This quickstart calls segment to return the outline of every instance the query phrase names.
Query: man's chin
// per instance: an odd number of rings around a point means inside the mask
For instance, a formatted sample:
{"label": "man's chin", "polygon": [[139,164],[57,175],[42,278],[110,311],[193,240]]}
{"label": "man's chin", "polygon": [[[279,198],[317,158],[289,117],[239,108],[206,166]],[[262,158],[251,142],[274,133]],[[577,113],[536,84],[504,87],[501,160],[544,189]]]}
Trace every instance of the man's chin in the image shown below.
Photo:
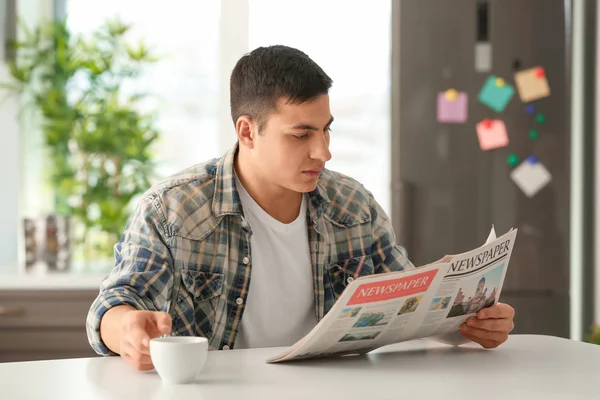
{"label": "man's chin", "polygon": [[306,182],[297,184],[290,188],[292,190],[296,192],[303,193],[307,193],[311,192],[315,190],[317,185],[317,181],[315,180],[314,182],[310,182],[310,183]]}

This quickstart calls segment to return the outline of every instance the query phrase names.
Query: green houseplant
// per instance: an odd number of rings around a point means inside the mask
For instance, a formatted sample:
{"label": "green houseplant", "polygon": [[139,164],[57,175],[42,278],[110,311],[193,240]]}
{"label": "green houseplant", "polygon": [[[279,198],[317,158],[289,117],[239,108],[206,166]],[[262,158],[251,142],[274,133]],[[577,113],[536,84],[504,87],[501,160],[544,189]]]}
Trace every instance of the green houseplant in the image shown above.
{"label": "green houseplant", "polygon": [[585,336],[585,341],[589,343],[596,344],[600,345],[600,325],[599,325],[595,323],[591,326],[589,333]]}
{"label": "green houseplant", "polygon": [[39,120],[48,159],[48,178],[53,190],[55,214],[73,218],[73,240],[79,246],[84,260],[112,258],[112,247],[119,238],[129,216],[134,199],[150,186],[154,171],[152,148],[160,134],[155,127],[156,113],[142,111],[148,94],[127,89],[143,71],[145,66],[157,61],[143,42],[133,48],[125,38],[130,27],[116,20],[109,21],[86,37],[72,35],[66,21],[47,21],[32,29],[21,25],[23,39],[13,43],[17,50],[17,60],[7,63],[13,82],[1,83],[3,89],[20,94],[23,107],[32,107]]}

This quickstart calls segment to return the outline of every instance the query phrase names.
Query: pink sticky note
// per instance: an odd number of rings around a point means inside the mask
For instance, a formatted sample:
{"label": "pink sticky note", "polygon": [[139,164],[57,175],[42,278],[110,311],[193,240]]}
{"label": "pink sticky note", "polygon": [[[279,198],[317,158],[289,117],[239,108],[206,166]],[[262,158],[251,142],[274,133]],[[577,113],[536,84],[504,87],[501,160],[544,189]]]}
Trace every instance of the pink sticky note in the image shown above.
{"label": "pink sticky note", "polygon": [[504,122],[500,120],[485,120],[476,125],[477,134],[479,139],[480,146],[482,150],[490,150],[507,146],[509,144],[509,140]]}
{"label": "pink sticky note", "polygon": [[448,96],[446,92],[439,92],[437,99],[437,118],[438,122],[447,123],[463,123],[467,120],[468,114],[468,95],[464,92],[460,92],[456,93],[456,97]]}

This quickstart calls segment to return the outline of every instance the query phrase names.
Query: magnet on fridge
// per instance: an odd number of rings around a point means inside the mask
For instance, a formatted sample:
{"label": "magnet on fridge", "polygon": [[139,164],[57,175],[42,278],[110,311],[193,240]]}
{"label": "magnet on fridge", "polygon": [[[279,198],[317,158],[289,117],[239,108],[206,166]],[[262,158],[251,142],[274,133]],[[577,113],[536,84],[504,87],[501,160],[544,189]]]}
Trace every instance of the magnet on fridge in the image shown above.
{"label": "magnet on fridge", "polygon": [[545,121],[545,115],[541,113],[538,113],[535,118],[536,120],[536,122],[540,123],[544,123]]}
{"label": "magnet on fridge", "polygon": [[454,101],[456,100],[458,96],[458,92],[454,89],[448,89],[445,93],[445,97],[447,101]]}
{"label": "magnet on fridge", "polygon": [[538,138],[539,136],[539,134],[537,130],[531,130],[529,133],[529,135],[530,139],[534,140]]}
{"label": "magnet on fridge", "polygon": [[545,78],[545,70],[543,68],[539,67],[538,67],[536,68],[535,69],[535,74],[536,78],[540,79]]}
{"label": "magnet on fridge", "polygon": [[521,69],[521,64],[522,66],[521,60],[517,58],[516,57],[513,61],[513,62],[512,66],[514,70],[518,70]]}
{"label": "magnet on fridge", "polygon": [[511,166],[515,166],[519,163],[519,159],[517,155],[513,153],[514,154],[510,154],[507,159],[507,163]]}
{"label": "magnet on fridge", "polygon": [[535,110],[535,107],[532,105],[528,105],[526,108],[526,113],[530,115],[534,114]]}
{"label": "magnet on fridge", "polygon": [[538,162],[537,157],[536,157],[533,155],[532,155],[528,157],[527,160],[530,164],[534,164]]}

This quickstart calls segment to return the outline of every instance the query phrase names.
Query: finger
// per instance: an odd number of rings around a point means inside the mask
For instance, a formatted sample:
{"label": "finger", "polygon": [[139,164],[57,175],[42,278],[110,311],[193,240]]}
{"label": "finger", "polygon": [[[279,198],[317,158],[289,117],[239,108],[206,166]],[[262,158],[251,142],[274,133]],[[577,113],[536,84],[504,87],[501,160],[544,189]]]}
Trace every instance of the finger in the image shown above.
{"label": "finger", "polygon": [[136,328],[132,328],[129,332],[126,337],[126,341],[130,344],[133,349],[139,353],[149,355],[149,342],[150,338],[146,331],[141,328],[137,327]]}
{"label": "finger", "polygon": [[506,332],[489,331],[473,327],[463,324],[461,328],[461,332],[468,334],[471,336],[476,337],[482,339],[491,340],[498,343],[502,343],[508,339],[508,333]]}
{"label": "finger", "polygon": [[132,351],[127,353],[130,358],[138,365],[141,365],[152,366],[152,361],[150,356],[145,354],[140,353],[134,350]]}
{"label": "finger", "polygon": [[132,352],[126,350],[126,351],[122,352],[121,356],[126,362],[137,370],[142,371],[146,371],[154,369],[152,362],[149,356],[145,356],[141,355],[133,350]]}
{"label": "finger", "polygon": [[495,348],[499,346],[499,343],[496,342],[492,340],[487,339],[483,339],[469,334],[470,333],[463,332],[461,329],[461,334],[466,338],[478,344],[487,349]]}
{"label": "finger", "polygon": [[146,366],[153,368],[152,358],[148,355],[138,353],[134,353],[136,354],[132,356],[132,359],[138,363],[139,365]]}
{"label": "finger", "polygon": [[477,319],[497,319],[508,318],[512,319],[514,316],[514,309],[510,306],[503,303],[499,303],[495,305],[485,309],[481,310],[477,313]]}
{"label": "finger", "polygon": [[467,326],[485,330],[490,331],[503,332],[510,333],[514,328],[514,322],[510,319],[485,319],[481,320],[476,318],[469,318],[466,322]]}
{"label": "finger", "polygon": [[168,334],[171,332],[172,324],[172,319],[168,313],[164,312],[156,312],[152,315],[156,326],[160,334]]}

